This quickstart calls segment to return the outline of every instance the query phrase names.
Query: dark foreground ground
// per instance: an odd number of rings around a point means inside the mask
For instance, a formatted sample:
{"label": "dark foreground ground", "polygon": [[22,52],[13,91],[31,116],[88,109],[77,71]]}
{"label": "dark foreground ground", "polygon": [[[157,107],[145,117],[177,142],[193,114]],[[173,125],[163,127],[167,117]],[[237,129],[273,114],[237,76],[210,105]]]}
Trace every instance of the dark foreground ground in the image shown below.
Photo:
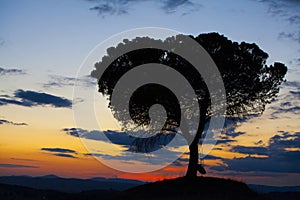
{"label": "dark foreground ground", "polygon": [[0,184],[0,200],[48,200],[52,199],[59,200],[83,200],[96,199],[113,200],[122,199],[126,200],[139,199],[174,199],[172,200],[181,199],[207,199],[211,200],[216,199],[233,200],[237,199],[246,200],[263,199],[267,200],[296,199],[300,199],[300,192],[275,192],[264,194],[260,194],[252,190],[245,184],[241,182],[225,179],[206,177],[198,177],[197,179],[191,180],[184,178],[173,179],[149,183],[131,188],[123,191],[109,190],[92,190],[75,193],[68,193],[51,190],[43,190],[7,184]]}

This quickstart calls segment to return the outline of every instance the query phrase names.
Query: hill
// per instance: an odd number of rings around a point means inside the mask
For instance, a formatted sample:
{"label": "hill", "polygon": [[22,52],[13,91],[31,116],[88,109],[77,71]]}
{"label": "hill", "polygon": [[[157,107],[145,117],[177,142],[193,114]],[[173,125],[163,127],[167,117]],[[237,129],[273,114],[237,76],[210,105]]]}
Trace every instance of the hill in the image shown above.
{"label": "hill", "polygon": [[86,191],[78,193],[66,193],[53,190],[42,190],[26,187],[14,185],[2,184],[0,182],[0,199],[5,200],[81,200],[106,199],[109,197],[118,193],[118,191],[108,190],[96,190]]}
{"label": "hill", "polygon": [[[300,194],[299,187],[278,187],[258,185],[252,185],[248,186],[244,183],[232,180],[226,179],[207,177],[199,177],[195,179],[179,178],[147,183],[139,181],[124,179],[108,179],[104,178],[80,179],[69,179],[58,177],[54,175],[48,175],[41,177],[17,176],[12,176],[0,177],[0,195],[0,199],[19,200],[49,200],[53,199],[58,200],[78,200],[99,199],[103,200],[132,199],[183,199],[220,199],[224,200],[228,199],[232,200],[239,199],[262,199],[269,200],[292,199],[300,199]],[[7,182],[5,184],[1,182]]]}
{"label": "hill", "polygon": [[173,200],[182,199],[200,199],[204,200],[208,199],[211,200],[216,199],[229,200],[236,200],[241,199],[245,200],[260,199],[266,199],[260,195],[252,190],[244,183],[232,180],[226,179],[207,177],[198,177],[195,179],[189,179],[182,177],[184,178],[179,178],[155,182],[142,185],[129,189],[119,193],[118,195],[110,199],[124,199],[122,200],[131,199],[175,199]]}
{"label": "hill", "polygon": [[36,189],[49,190],[54,190],[62,192],[77,193],[82,191],[93,190],[124,190],[146,183],[144,182],[135,180],[125,179],[112,178],[108,179],[100,177],[101,178],[83,179],[67,178],[63,178],[53,175],[48,175],[39,177],[21,176],[6,176],[0,177],[0,183],[13,185],[17,185]]}

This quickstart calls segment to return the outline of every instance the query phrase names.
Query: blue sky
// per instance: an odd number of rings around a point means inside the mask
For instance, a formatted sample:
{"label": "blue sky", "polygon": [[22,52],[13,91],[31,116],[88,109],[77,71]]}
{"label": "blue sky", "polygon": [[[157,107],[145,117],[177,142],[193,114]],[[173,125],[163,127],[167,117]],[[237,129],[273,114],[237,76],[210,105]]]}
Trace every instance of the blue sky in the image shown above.
{"label": "blue sky", "polygon": [[[173,29],[185,33],[195,35],[204,32],[217,31],[237,41],[243,41],[256,42],[262,48],[269,53],[271,62],[276,59],[286,62],[298,55],[295,50],[300,45],[286,38],[278,38],[281,32],[293,33],[298,31],[296,23],[292,24],[288,21],[297,8],[288,6],[281,8],[286,10],[284,14],[271,10],[272,2],[246,1],[230,1],[225,4],[214,0],[207,3],[199,1],[191,1],[194,5],[179,6],[174,8],[170,14],[168,9],[164,8],[168,1],[126,1],[116,1],[114,6],[126,9],[128,13],[122,14],[106,12],[100,13],[96,10],[89,10],[107,1],[36,1],[32,0],[24,1],[1,1],[1,18],[0,22],[1,32],[0,38],[2,42],[1,54],[2,66],[7,67],[19,67],[36,70],[46,70],[63,73],[74,73],[90,50],[100,42],[112,35],[128,29],[153,26]],[[121,6],[125,3],[117,2],[129,2],[127,6]],[[277,1],[279,6],[281,1]]]}
{"label": "blue sky", "polygon": [[[72,177],[82,177],[79,173],[70,173],[56,166],[58,171],[51,171],[46,165],[46,157],[51,155],[59,157],[58,163],[64,163],[65,168],[74,167],[73,159],[89,172],[83,177],[98,176],[96,164],[81,164],[89,157],[79,140],[67,131],[75,127],[71,105],[74,80],[78,70],[91,50],[97,45],[113,35],[133,28],[154,27],[168,28],[187,34],[197,35],[201,33],[218,32],[235,41],[253,42],[269,54],[268,64],[278,61],[285,63],[288,67],[287,82],[283,85],[277,101],[268,106],[263,116],[251,120],[235,128],[228,129],[234,136],[224,136],[223,142],[207,161],[211,175],[230,177],[242,177],[248,182],[254,183],[284,185],[300,185],[300,171],[300,161],[297,157],[300,151],[299,137],[300,67],[300,2],[295,0],[237,0],[233,1],[159,0],[63,0],[46,0],[42,1],[32,0],[1,0],[0,5],[0,106],[0,129],[2,129],[0,136],[0,158],[2,174],[27,174],[32,175],[54,173]],[[130,177],[108,169],[101,165],[101,176],[108,176],[115,173],[121,177]],[[88,79],[80,79],[82,88],[89,88],[96,83]],[[19,166],[30,166],[31,159],[40,160],[33,167],[24,170]],[[281,161],[280,169],[266,168],[265,165],[273,165]],[[184,157],[173,165],[184,166]],[[163,170],[152,175],[169,174],[172,172]],[[258,155],[266,156],[265,160],[253,157]],[[91,133],[83,127],[77,127],[83,132]],[[117,152],[110,152],[118,162]],[[180,169],[174,175],[181,175]],[[111,124],[107,124],[107,129],[111,129]],[[281,154],[275,152],[281,150]],[[14,165],[18,167],[6,167]]]}

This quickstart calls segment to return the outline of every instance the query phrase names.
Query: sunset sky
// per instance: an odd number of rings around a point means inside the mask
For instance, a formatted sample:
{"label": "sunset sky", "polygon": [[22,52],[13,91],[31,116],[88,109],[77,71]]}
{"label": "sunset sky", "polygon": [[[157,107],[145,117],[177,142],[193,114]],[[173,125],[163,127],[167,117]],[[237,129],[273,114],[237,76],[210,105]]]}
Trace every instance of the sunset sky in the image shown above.
{"label": "sunset sky", "polygon": [[[101,123],[100,127],[81,127],[74,119],[74,109],[90,99],[73,99],[73,87],[76,80],[83,93],[90,90],[95,91],[97,84],[95,80],[86,76],[76,76],[85,59],[96,46],[113,35],[135,28],[152,27],[168,28],[186,34],[197,35],[201,33],[216,32],[224,35],[233,41],[255,43],[269,55],[268,64],[278,61],[285,63],[288,67],[287,81],[282,85],[278,100],[269,105],[262,116],[253,118],[234,127],[228,127],[220,140],[204,161],[209,176],[227,177],[243,181],[247,183],[273,185],[300,185],[300,38],[300,1],[292,0],[237,0],[233,1],[161,0],[63,0],[46,0],[42,1],[30,0],[1,0],[0,6],[0,175],[28,175],[37,176],[51,174],[66,177],[88,178],[93,177],[110,177],[129,178],[150,181],[185,175],[188,155],[184,152],[180,159],[164,168],[149,173],[126,173],[108,167],[92,156],[91,152],[116,166],[129,167],[133,166],[145,169],[158,166],[156,162],[137,162],[132,155],[126,163],[122,161],[123,151],[127,146],[118,145],[118,140],[113,148],[107,143],[99,140],[95,135],[111,129],[112,137],[120,135],[109,111],[105,99],[95,93],[99,109],[96,113]],[[101,148],[94,152],[86,148],[86,142]],[[181,152],[185,150],[186,146],[170,150]],[[89,116],[83,115],[89,122]]]}

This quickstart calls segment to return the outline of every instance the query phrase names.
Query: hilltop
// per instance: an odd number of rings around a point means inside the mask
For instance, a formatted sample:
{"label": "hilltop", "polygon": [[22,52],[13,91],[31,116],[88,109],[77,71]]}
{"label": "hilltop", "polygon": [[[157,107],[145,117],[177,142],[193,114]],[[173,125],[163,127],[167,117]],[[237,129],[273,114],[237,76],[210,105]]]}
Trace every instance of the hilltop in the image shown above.
{"label": "hilltop", "polygon": [[264,199],[262,196],[252,190],[244,183],[228,179],[215,178],[211,177],[198,177],[194,179],[188,179],[184,177],[172,179],[150,183],[138,186],[121,192],[116,196],[110,199],[172,199],[200,199],[204,200],[209,199],[227,199],[234,200],[241,199],[245,200],[260,199]]}

